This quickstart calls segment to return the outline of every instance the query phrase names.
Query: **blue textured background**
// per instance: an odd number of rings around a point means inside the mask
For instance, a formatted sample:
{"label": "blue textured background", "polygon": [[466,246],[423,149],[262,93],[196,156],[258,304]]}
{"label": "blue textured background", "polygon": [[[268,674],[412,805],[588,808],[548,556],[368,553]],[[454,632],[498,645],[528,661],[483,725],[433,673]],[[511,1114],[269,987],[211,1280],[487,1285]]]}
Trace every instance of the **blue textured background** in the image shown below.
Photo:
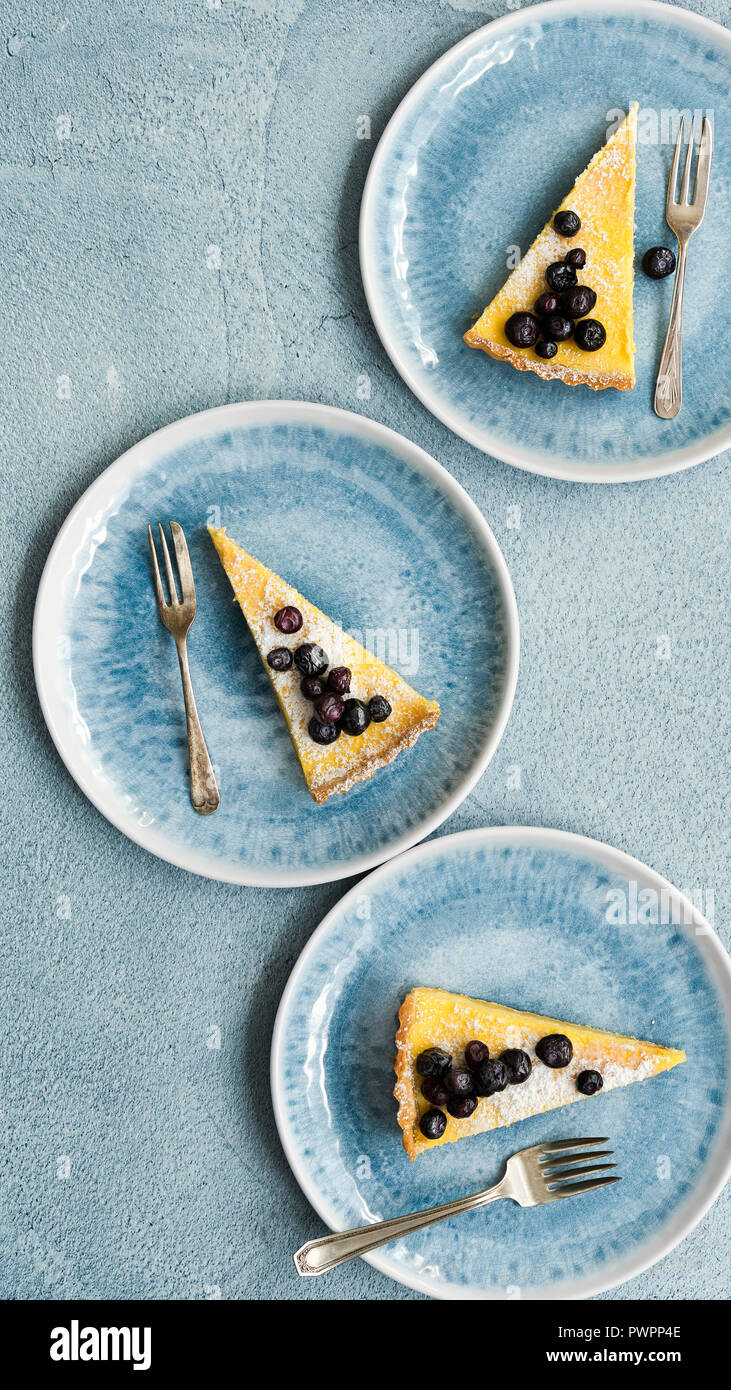
{"label": "blue textured background", "polygon": [[[37,582],[55,531],[83,488],[128,445],[177,416],[229,400],[283,396],[321,400],[368,413],[415,439],[452,471],[485,512],[510,565],[523,626],[521,671],[511,723],[488,773],[444,830],[510,822],[552,824],[602,838],[640,857],[687,891],[702,890],[720,928],[728,890],[723,768],[728,722],[723,604],[726,591],[724,463],[718,459],[672,478],[615,488],[590,488],[535,478],[485,458],[435,422],[397,379],[369,323],[360,283],[356,238],[360,192],[376,138],[410,83],[448,46],[507,6],[431,0],[351,4],[328,0],[182,0],[138,6],[127,0],[93,15],[81,0],[32,0],[2,19],[0,55],[5,133],[0,149],[3,365],[0,390],[5,651],[0,697],[9,848],[4,852],[4,985],[8,1013],[0,1242],[3,1293],[29,1297],[416,1298],[360,1262],[321,1281],[298,1282],[290,1252],[321,1227],[287,1170],[272,1123],[267,1054],[277,1001],[300,948],[345,885],[279,892],[231,888],[190,877],[125,841],[78,793],[52,748],[34,697],[29,626]],[[728,1297],[728,1201],[720,1200],[682,1247],[612,1297]],[[700,0],[693,8],[721,20],[723,0]],[[373,139],[358,139],[359,118],[368,114]]]}

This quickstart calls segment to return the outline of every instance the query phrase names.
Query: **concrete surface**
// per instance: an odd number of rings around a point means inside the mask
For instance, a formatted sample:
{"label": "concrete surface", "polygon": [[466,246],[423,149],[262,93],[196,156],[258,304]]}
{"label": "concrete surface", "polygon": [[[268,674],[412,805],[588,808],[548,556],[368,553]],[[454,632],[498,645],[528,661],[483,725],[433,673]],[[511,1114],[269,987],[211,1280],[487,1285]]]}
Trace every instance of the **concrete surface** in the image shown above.
{"label": "concrete surface", "polygon": [[[480,455],[430,417],[395,375],[370,323],[360,283],[356,237],[360,192],[376,139],[397,103],[426,65],[471,29],[515,5],[415,0],[342,3],[337,0],[122,0],[113,7],[30,0],[3,11],[0,53],[5,132],[0,151],[3,358],[1,373],[4,626],[13,643],[3,657],[1,733],[6,812],[4,977],[7,1026],[0,1258],[4,1296],[27,1298],[416,1298],[359,1261],[321,1282],[298,1282],[290,1252],[322,1228],[290,1175],[274,1130],[268,1090],[268,1052],[274,1013],[288,973],[310,933],[348,884],[289,891],[241,890],[190,877],[126,842],[78,793],[51,745],[35,698],[30,657],[31,612],[43,561],[64,515],[90,481],[126,447],[165,422],[214,404],[249,398],[300,397],[360,410],[405,433],[437,457],[470,492],[492,525],[512,570],[522,622],[522,665],[513,716],[492,767],[443,831],[510,822],[555,825],[609,841],[646,861],[686,891],[698,891],[721,929],[729,883],[723,769],[728,720],[722,604],[727,590],[724,466],[720,458],[665,480],[611,488],[572,486],[530,476]],[[721,1200],[680,1248],[611,1298],[728,1298],[728,1203]],[[724,0],[698,0],[693,8],[721,20]],[[357,138],[363,114],[371,119],[371,140]],[[221,1029],[221,1049],[209,1047],[211,1024]]]}

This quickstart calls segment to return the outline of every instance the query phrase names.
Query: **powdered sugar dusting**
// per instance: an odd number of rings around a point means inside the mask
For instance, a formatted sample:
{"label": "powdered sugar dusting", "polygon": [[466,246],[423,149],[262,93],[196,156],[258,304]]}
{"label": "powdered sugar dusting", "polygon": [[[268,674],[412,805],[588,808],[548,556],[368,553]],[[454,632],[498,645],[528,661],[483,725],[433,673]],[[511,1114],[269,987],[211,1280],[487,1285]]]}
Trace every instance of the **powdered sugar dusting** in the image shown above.
{"label": "powdered sugar dusting", "polygon": [[[606,1092],[649,1077],[683,1059],[682,1055],[642,1041],[507,1009],[444,993],[442,1007],[434,1008],[434,991],[416,989],[406,1000],[401,1014],[408,1016],[405,1030],[398,1034],[397,1083],[394,1093],[399,1103],[401,1127],[412,1126],[415,1152],[433,1145],[418,1132],[418,1118],[429,1106],[420,1092],[420,1079],[415,1069],[415,1057],[424,1046],[438,1046],[450,1054],[457,1065],[463,1064],[465,1044],[473,1037],[487,1043],[493,1058],[509,1047],[523,1049],[532,1061],[531,1077],[493,1096],[480,1099],[473,1115],[461,1121],[449,1116],[443,1142],[487,1131],[586,1098],[575,1086],[579,1072],[589,1069],[600,1071]],[[559,1030],[571,1039],[574,1051],[570,1064],[555,1070],[542,1063],[534,1051],[540,1038]]]}
{"label": "powdered sugar dusting", "polygon": [[[439,706],[418,695],[400,676],[378,660],[277,575],[265,570],[244,551],[232,544],[226,555],[226,568],[288,724],[294,744],[316,799],[323,799],[332,791],[344,791],[393,759],[427,729],[434,727],[439,716]],[[301,692],[302,673],[295,667],[279,673],[266,664],[266,654],[274,647],[284,647],[293,651],[304,642],[322,646],[330,666],[347,665],[354,672],[350,695],[367,703],[374,694],[384,695],[393,708],[386,722],[371,723],[364,733],[355,739],[345,735],[329,746],[316,743],[307,729],[315,707]],[[298,608],[303,616],[303,626],[296,633],[284,634],[273,624],[276,611],[289,604]]]}

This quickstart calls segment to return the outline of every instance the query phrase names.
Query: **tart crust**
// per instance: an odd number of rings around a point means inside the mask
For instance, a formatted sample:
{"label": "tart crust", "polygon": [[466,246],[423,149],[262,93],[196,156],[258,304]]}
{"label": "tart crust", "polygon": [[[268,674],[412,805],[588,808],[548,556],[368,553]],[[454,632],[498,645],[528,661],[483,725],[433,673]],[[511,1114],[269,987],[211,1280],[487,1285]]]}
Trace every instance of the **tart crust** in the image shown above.
{"label": "tart crust", "polygon": [[[394,1096],[398,1103],[398,1123],[402,1130],[404,1147],[411,1161],[424,1151],[461,1138],[488,1131],[573,1102],[591,1099],[577,1090],[576,1078],[582,1069],[600,1070],[606,1091],[661,1073],[686,1060],[684,1052],[619,1034],[522,1011],[438,989],[416,987],[406,996],[400,1008],[396,1045]],[[414,1062],[421,1051],[430,1046],[440,1046],[457,1058],[472,1038],[486,1042],[493,1058],[509,1047],[518,1047],[528,1052],[533,1064],[531,1076],[524,1083],[507,1087],[505,1091],[479,1100],[473,1115],[461,1121],[447,1115],[447,1128],[439,1140],[428,1140],[419,1129],[420,1116],[429,1106],[422,1096]],[[569,1036],[575,1053],[567,1068],[552,1070],[535,1058],[535,1043],[541,1038],[557,1031]]]}
{"label": "tart crust", "polygon": [[480,349],[496,360],[505,360],[518,370],[533,372],[544,379],[559,379],[570,386],[585,385],[594,390],[613,388],[625,391],[633,389],[635,382],[634,376],[627,373],[612,371],[592,374],[567,365],[557,364],[552,366],[552,360],[544,361],[536,357],[529,358],[509,346],[488,341],[471,330],[464,335],[464,340],[469,346]]}

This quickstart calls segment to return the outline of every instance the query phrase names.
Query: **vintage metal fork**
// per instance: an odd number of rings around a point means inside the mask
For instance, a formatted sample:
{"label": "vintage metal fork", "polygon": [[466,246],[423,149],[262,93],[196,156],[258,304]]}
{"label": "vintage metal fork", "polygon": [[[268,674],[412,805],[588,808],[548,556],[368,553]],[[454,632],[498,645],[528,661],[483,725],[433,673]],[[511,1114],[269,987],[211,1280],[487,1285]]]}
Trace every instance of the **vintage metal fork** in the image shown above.
{"label": "vintage metal fork", "polygon": [[196,598],[192,568],[184,532],[178,523],[171,521],[170,526],[177,563],[180,586],[180,599],[177,592],[171,560],[162,524],[158,522],[170,602],[165,599],[152,531],[148,524],[148,537],[159,616],[163,624],[173,635],[176,645],[183,687],[190,760],[190,795],[193,808],[201,814],[212,814],[220,806],[220,795],[200,723],[192,687],[187,654],[187,635],[196,614]]}
{"label": "vintage metal fork", "polygon": [[[613,1151],[584,1152],[588,1147],[608,1142],[606,1138],[578,1138],[558,1140],[532,1146],[510,1157],[503,1178],[493,1187],[435,1207],[308,1242],[295,1253],[294,1260],[298,1272],[302,1277],[322,1274],[351,1259],[437,1222],[487,1204],[500,1198],[510,1198],[523,1207],[535,1206],[591,1191],[621,1180],[619,1176],[586,1178],[587,1174],[605,1172],[617,1165],[605,1162],[593,1163],[589,1160],[610,1158]],[[567,1182],[580,1177],[581,1181]]]}
{"label": "vintage metal fork", "polygon": [[682,315],[688,241],[701,224],[705,211],[713,148],[712,127],[707,118],[703,118],[698,155],[693,202],[689,201],[690,176],[695,138],[695,116],[691,124],[679,199],[676,200],[676,182],[685,129],[685,116],[683,116],[678,134],[669,178],[666,202],[666,221],[678,240],[678,257],[668,329],[658,371],[654,400],[654,411],[662,418],[671,419],[679,414],[682,402]]}

